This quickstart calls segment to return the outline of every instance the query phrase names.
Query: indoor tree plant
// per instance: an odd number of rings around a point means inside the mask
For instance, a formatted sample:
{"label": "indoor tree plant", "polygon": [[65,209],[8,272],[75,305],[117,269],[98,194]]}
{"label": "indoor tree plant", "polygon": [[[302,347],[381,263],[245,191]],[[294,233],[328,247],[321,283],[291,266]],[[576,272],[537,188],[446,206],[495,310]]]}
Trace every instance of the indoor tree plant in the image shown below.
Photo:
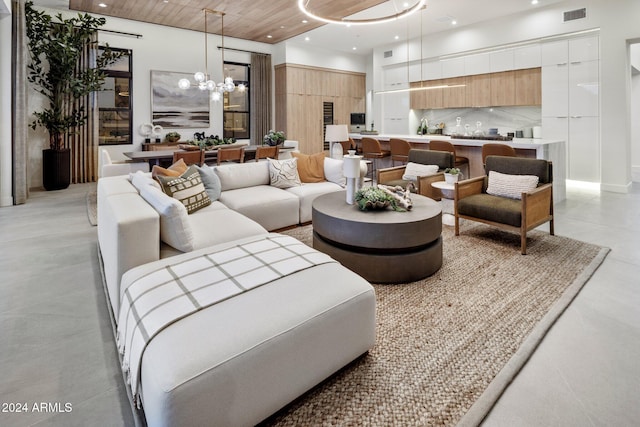
{"label": "indoor tree plant", "polygon": [[78,61],[86,45],[91,42],[92,35],[107,22],[104,18],[97,18],[87,14],[79,14],[75,17],[66,19],[59,13],[53,17],[42,11],[34,10],[32,1],[25,3],[26,31],[31,62],[27,65],[27,79],[34,85],[36,90],[47,98],[49,104],[34,112],[35,120],[29,125],[34,129],[38,126],[44,127],[49,133],[49,148],[43,151],[43,185],[48,190],[66,189],[70,182],[70,149],[65,146],[64,136],[73,134],[78,126],[83,125],[88,117],[84,107],[74,107],[74,100],[101,89],[105,80],[104,67],[115,62],[126,53],[113,51],[106,46],[102,54],[97,57],[95,68],[78,69]]}

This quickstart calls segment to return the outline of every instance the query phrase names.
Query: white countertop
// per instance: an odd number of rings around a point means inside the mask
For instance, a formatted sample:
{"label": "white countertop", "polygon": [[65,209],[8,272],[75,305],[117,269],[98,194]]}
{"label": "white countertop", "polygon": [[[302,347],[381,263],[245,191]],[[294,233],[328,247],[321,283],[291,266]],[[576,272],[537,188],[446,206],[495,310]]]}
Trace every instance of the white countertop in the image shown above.
{"label": "white countertop", "polygon": [[474,139],[452,138],[450,136],[433,134],[423,135],[407,135],[385,134],[371,135],[356,133],[352,133],[348,136],[355,139],[359,139],[363,137],[369,137],[384,141],[394,138],[403,139],[415,143],[427,143],[431,140],[449,140],[453,145],[475,146],[480,147],[487,143],[500,143],[512,146],[513,148],[530,149],[535,149],[541,146],[564,142],[560,140],[529,138],[514,138],[509,141]]}

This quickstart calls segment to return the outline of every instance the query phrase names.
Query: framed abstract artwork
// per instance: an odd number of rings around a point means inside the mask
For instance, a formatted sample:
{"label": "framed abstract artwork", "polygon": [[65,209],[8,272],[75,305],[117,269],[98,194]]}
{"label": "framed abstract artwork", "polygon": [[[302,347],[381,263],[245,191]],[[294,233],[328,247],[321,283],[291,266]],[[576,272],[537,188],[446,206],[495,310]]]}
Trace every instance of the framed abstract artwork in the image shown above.
{"label": "framed abstract artwork", "polygon": [[196,88],[180,89],[177,82],[182,78],[192,78],[191,74],[187,73],[151,70],[152,114],[153,125],[159,125],[165,128],[208,128],[210,124],[210,111],[209,92],[200,90]]}

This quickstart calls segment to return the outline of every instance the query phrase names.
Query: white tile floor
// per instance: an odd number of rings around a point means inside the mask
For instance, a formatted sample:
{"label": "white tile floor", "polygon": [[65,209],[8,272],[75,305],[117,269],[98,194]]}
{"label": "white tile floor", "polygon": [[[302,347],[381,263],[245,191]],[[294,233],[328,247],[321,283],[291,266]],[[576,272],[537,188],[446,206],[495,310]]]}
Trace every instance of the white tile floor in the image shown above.
{"label": "white tile floor", "polygon": [[[27,403],[30,413],[0,413],[0,426],[124,426],[133,424],[118,363],[97,263],[96,228],[89,225],[86,215],[85,193],[96,184],[82,184],[55,192],[34,192],[25,205],[0,209],[0,404]],[[541,345],[486,419],[485,426],[630,426],[639,424],[640,412],[640,303],[640,186],[636,185],[630,194],[601,193],[576,189],[568,190],[568,200],[556,206],[556,233],[613,248],[607,259],[545,338]],[[72,412],[32,412],[33,403],[72,404]]]}

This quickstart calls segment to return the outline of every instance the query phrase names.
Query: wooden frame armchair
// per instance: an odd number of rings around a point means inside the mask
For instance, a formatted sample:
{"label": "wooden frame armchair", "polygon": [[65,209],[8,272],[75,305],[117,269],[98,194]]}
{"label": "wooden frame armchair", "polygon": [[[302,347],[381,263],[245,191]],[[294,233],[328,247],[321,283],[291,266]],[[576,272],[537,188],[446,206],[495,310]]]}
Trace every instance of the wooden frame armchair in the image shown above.
{"label": "wooden frame armchair", "polygon": [[262,159],[272,158],[277,160],[279,155],[279,144],[274,146],[260,146],[256,148],[255,161],[257,162]]}
{"label": "wooden frame armchair", "polygon": [[[436,200],[441,200],[441,191],[431,186],[431,182],[444,181],[444,170],[454,166],[454,158],[452,153],[429,150],[415,149],[409,149],[407,162],[418,163],[426,165],[437,165],[439,169],[437,174],[425,176],[419,176],[415,183],[416,187],[416,193]],[[406,169],[406,165],[377,170],[377,183],[387,185],[398,185],[405,187],[410,182],[402,178]]]}
{"label": "wooden frame armchair", "polygon": [[177,162],[179,159],[183,159],[186,164],[189,165],[196,164],[200,166],[204,165],[205,161],[205,154],[204,150],[200,149],[201,150],[181,151],[175,151],[173,154],[173,163]]}
{"label": "wooden frame armchair", "polygon": [[553,198],[552,180],[553,182],[552,164],[546,160],[514,157],[494,156],[487,156],[486,161],[487,174],[493,171],[509,175],[534,175],[539,177],[538,187],[528,192],[521,192],[521,200],[494,195],[487,193],[488,180],[487,176],[478,177],[456,183],[454,193],[455,236],[459,236],[459,218],[480,222],[507,230],[519,233],[521,238],[521,254],[526,254],[527,238],[527,232],[547,222],[551,223],[549,229],[550,235],[554,235]]}
{"label": "wooden frame armchair", "polygon": [[217,165],[220,166],[221,164],[234,162],[239,163],[244,163],[245,149],[244,145],[243,147],[238,147],[224,148],[220,147],[217,151]]}

